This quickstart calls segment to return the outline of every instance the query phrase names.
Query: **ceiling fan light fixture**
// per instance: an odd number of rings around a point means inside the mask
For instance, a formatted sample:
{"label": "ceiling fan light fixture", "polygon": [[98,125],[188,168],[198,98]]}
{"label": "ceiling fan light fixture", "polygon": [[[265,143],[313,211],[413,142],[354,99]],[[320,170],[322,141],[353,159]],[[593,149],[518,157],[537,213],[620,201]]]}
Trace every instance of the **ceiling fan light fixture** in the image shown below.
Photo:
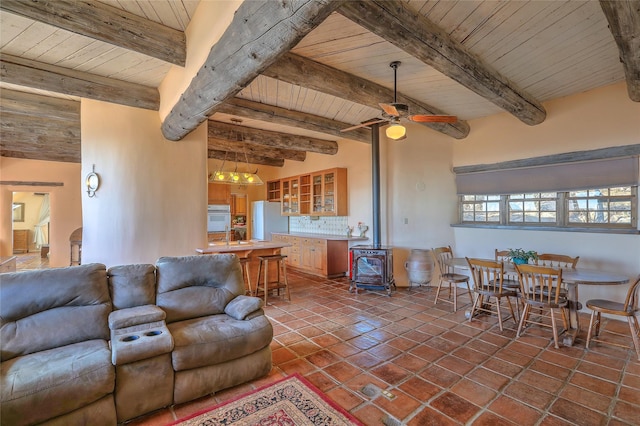
{"label": "ceiling fan light fixture", "polygon": [[406,128],[402,125],[398,123],[392,123],[391,125],[386,128],[386,136],[391,139],[394,140],[400,140],[405,138],[406,136]]}

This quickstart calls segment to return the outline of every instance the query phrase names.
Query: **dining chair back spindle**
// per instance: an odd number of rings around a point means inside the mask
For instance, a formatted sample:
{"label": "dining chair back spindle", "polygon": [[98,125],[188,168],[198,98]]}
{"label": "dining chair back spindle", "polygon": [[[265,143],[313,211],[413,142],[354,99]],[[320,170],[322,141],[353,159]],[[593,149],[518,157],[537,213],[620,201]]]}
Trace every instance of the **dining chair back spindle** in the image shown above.
{"label": "dining chair back spindle", "polygon": [[[564,330],[568,330],[568,303],[566,295],[562,294],[561,289],[557,284],[562,282],[562,269],[530,264],[516,265],[519,277],[521,297],[525,307],[518,326],[517,337],[520,337],[527,324],[535,324],[540,326],[552,328],[555,348],[559,349],[558,338],[558,331],[555,314],[560,311],[563,323]],[[538,311],[535,319],[531,317],[531,309],[535,307]],[[544,321],[545,317],[550,319],[550,324]]]}
{"label": "dining chair back spindle", "polygon": [[[453,266],[449,265],[447,262],[453,258],[453,252],[450,246],[433,248],[431,252],[440,272],[439,280],[434,303],[435,305],[439,300],[453,304],[453,312],[457,312],[458,302],[457,284],[463,283],[466,285],[470,300],[472,300],[472,295],[469,283],[469,277],[465,275],[455,273]],[[446,283],[449,288],[448,296],[445,298],[440,295],[442,287]]]}
{"label": "dining chair back spindle", "polygon": [[[586,347],[589,348],[592,342],[596,342],[621,347],[630,348],[625,344],[619,343],[610,338],[604,339],[600,337],[601,319],[601,314],[603,313],[611,315],[625,317],[628,322],[634,347],[637,355],[638,361],[640,361],[640,325],[638,321],[637,315],[639,311],[638,302],[638,293],[640,289],[640,274],[636,280],[630,287],[623,303],[609,300],[595,299],[586,301],[586,306],[592,310],[587,339]],[[612,330],[607,330],[607,333],[618,337],[623,335]]]}
{"label": "dining chair back spindle", "polygon": [[573,257],[566,255],[558,254],[545,253],[537,255],[537,265],[555,268],[571,268],[575,269],[580,258],[579,256]]}
{"label": "dining chair back spindle", "polygon": [[483,259],[466,258],[474,283],[473,291],[475,295],[469,319],[470,323],[472,321],[477,312],[496,313],[498,318],[499,328],[503,332],[503,323],[508,318],[503,318],[502,311],[502,298],[506,299],[512,320],[517,324],[517,320],[511,302],[511,297],[517,297],[517,292],[513,289],[504,286],[504,263],[501,262]]}

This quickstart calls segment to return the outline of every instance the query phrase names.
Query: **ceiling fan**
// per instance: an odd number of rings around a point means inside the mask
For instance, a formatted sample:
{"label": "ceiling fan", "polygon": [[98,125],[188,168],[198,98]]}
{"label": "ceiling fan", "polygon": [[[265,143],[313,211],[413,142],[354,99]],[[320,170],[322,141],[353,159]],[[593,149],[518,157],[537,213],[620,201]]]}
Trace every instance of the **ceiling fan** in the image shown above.
{"label": "ceiling fan", "polygon": [[413,115],[409,114],[409,108],[407,104],[397,102],[397,68],[401,65],[401,61],[392,61],[389,66],[394,69],[394,102],[389,104],[385,103],[378,103],[382,110],[382,118],[376,118],[368,120],[360,124],[342,130],[340,131],[345,132],[359,128],[369,126],[378,123],[388,123],[389,125],[386,130],[387,137],[394,140],[400,140],[406,138],[406,128],[400,124],[400,119],[406,119],[410,121],[422,123],[454,123],[458,120],[456,116],[446,115]]}

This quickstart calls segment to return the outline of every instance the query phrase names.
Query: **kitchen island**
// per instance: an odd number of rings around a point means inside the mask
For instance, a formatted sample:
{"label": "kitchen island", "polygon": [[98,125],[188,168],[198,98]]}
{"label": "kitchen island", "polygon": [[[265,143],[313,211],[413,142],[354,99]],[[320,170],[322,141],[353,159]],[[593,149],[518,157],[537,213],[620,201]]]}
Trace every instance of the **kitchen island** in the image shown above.
{"label": "kitchen island", "polygon": [[[229,241],[228,245],[225,241],[210,243],[207,247],[201,248],[196,248],[196,253],[204,255],[227,253],[236,254],[239,258],[248,257],[248,269],[249,287],[255,291],[255,285],[257,278],[259,262],[258,257],[266,255],[280,254],[282,249],[291,245],[289,243],[278,241],[270,241],[250,240],[248,241]],[[274,278],[277,274],[275,262],[269,262],[269,275]]]}
{"label": "kitchen island", "polygon": [[368,241],[367,237],[351,237],[336,235],[331,235],[307,233],[272,233],[273,241],[290,244],[282,249],[282,253],[288,256],[286,262],[288,266],[304,272],[328,278],[335,278],[348,275],[349,269],[349,243]]}

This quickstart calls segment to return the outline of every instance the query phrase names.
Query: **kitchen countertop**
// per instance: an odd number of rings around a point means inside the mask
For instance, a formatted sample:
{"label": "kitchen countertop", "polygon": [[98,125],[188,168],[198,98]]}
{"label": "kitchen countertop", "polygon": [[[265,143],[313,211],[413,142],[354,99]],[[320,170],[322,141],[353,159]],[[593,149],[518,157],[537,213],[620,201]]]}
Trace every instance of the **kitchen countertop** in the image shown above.
{"label": "kitchen countertop", "polygon": [[316,234],[310,233],[291,233],[275,232],[271,234],[282,235],[286,235],[298,237],[314,238],[318,239],[333,240],[337,240],[344,241],[342,240],[353,241],[368,241],[370,238],[355,236],[349,237],[337,235]]}
{"label": "kitchen countertop", "polygon": [[223,242],[212,244],[204,248],[196,248],[196,252],[200,254],[228,253],[252,250],[273,249],[291,246],[290,244],[279,242],[267,241],[251,240],[249,241],[233,241],[229,242],[229,245]]}

